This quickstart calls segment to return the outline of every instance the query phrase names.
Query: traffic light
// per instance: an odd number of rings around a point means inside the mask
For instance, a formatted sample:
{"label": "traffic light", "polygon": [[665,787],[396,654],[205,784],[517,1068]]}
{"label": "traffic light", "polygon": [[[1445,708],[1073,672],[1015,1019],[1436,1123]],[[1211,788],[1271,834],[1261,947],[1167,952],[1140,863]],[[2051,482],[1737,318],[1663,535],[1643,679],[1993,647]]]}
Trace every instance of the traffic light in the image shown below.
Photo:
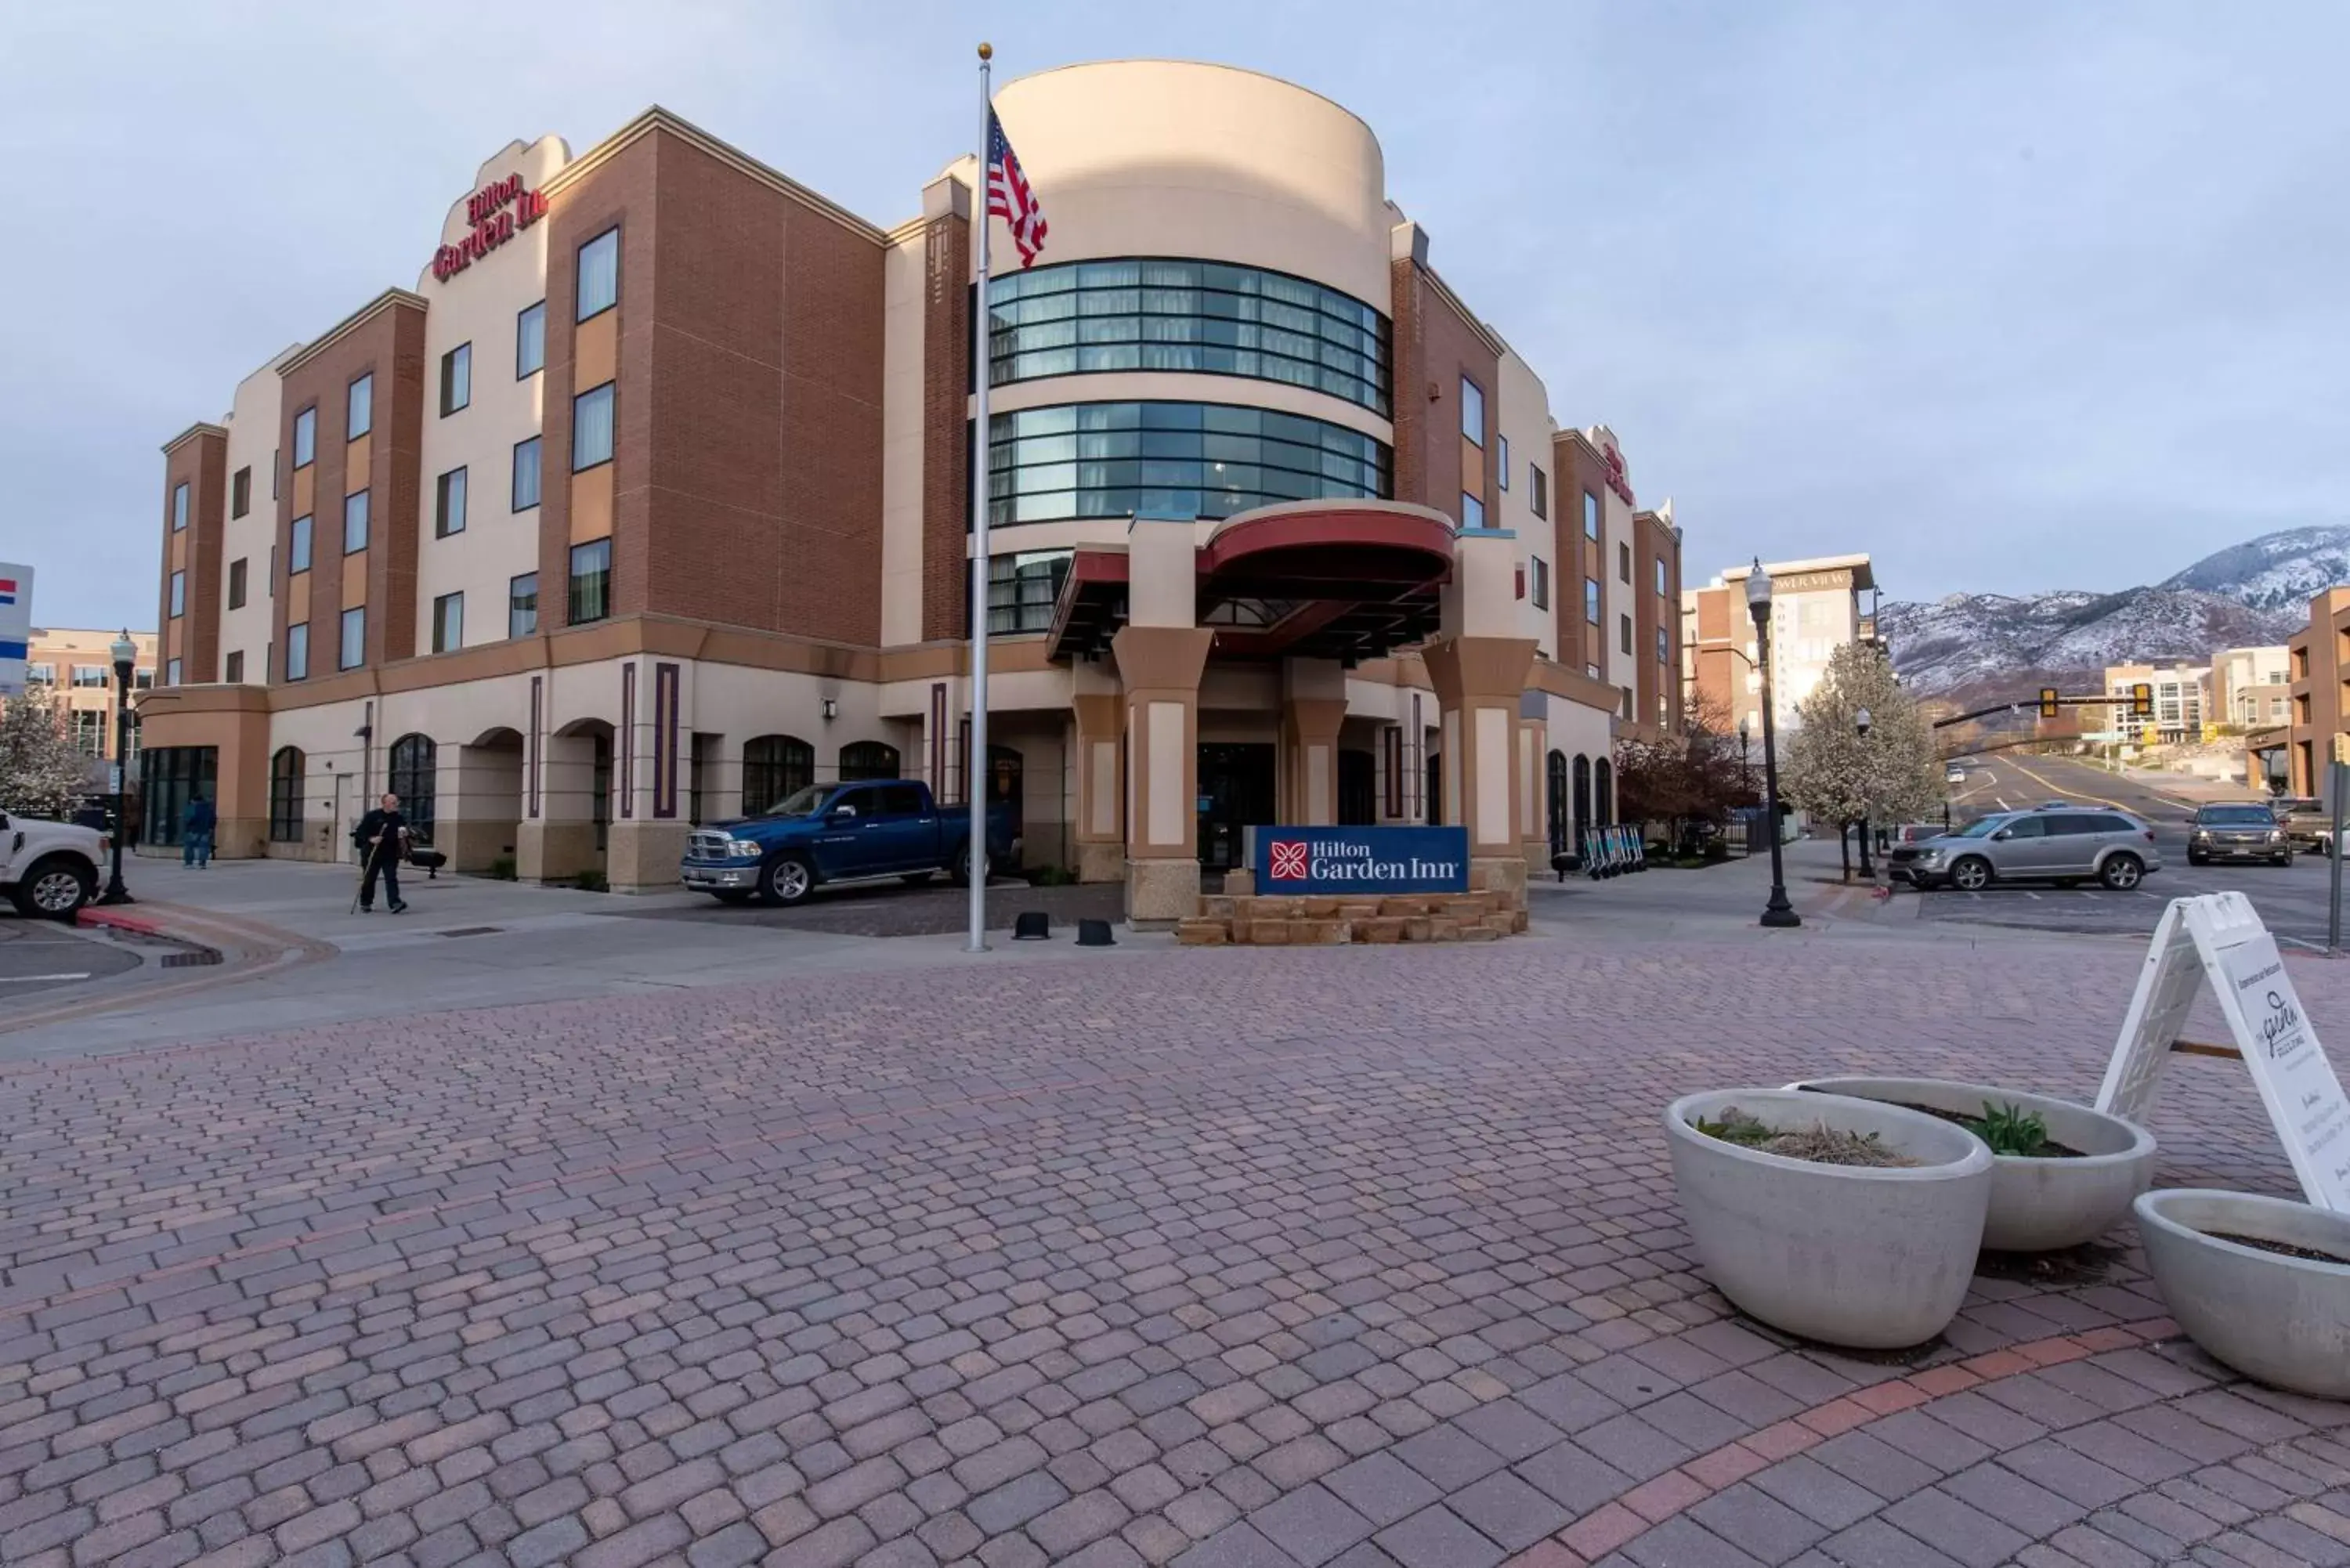
{"label": "traffic light", "polygon": [[2149,682],[2137,682],[2131,688],[2132,716],[2142,718],[2151,717],[2154,712],[2153,691]]}
{"label": "traffic light", "polygon": [[2039,717],[2052,720],[2059,715],[2058,689],[2043,687],[2039,694]]}

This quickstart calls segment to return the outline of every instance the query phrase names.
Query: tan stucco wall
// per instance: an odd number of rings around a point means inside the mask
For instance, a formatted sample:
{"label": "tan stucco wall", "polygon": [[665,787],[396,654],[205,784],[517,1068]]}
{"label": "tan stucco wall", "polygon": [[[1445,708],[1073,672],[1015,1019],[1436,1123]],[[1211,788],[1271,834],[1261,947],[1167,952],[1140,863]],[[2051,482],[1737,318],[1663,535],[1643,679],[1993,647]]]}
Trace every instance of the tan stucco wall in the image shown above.
{"label": "tan stucco wall", "polygon": [[[1556,495],[1551,495],[1547,517],[1535,515],[1529,465],[1539,465],[1550,479],[1553,425],[1544,384],[1523,359],[1513,351],[1501,357],[1498,416],[1489,407],[1488,421],[1508,442],[1510,468],[1496,513],[1488,516],[1492,525],[1516,533],[1515,559],[1526,572],[1525,597],[1517,601],[1513,635],[1535,639],[1540,657],[1555,653],[1556,607],[1561,572],[1555,540]],[[1540,559],[1549,568],[1550,608],[1535,607],[1534,560]]]}
{"label": "tan stucco wall", "polygon": [[[228,437],[224,483],[230,487],[222,503],[221,516],[224,518],[220,580],[220,673],[225,680],[229,654],[243,652],[244,682],[262,685],[268,680],[273,632],[272,562],[278,511],[272,477],[278,460],[281,379],[277,368],[299,348],[289,348],[237,384],[231,414],[224,422]],[[246,599],[243,608],[227,608],[231,565],[241,558],[246,562]],[[250,504],[244,517],[233,516],[234,474],[250,468]]]}

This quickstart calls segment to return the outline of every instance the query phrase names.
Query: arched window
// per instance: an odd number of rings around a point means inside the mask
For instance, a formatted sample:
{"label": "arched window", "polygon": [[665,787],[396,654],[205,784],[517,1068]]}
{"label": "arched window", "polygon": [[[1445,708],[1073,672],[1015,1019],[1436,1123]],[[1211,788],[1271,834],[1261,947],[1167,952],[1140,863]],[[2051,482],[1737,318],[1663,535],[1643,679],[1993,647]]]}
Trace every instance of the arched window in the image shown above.
{"label": "arched window", "polygon": [[1567,759],[1562,752],[1554,749],[1548,753],[1546,763],[1546,823],[1549,849],[1554,858],[1568,852],[1570,837],[1573,830],[1570,815],[1569,772]]}
{"label": "arched window", "polygon": [[747,815],[763,812],[814,782],[815,753],[811,744],[788,735],[767,735],[754,738],[743,744],[742,811]]}
{"label": "arched window", "polygon": [[842,748],[839,756],[838,776],[842,782],[896,779],[901,776],[899,753],[896,748],[884,742],[866,741],[851,743]]}
{"label": "arched window", "polygon": [[1597,826],[1607,826],[1615,825],[1614,771],[1610,760],[1603,757],[1596,761],[1594,790]]}
{"label": "arched window", "polygon": [[1573,826],[1575,853],[1581,853],[1581,834],[1595,824],[1592,810],[1592,775],[1589,757],[1579,753],[1574,759],[1572,766]]}
{"label": "arched window", "polygon": [[400,796],[401,815],[417,837],[430,840],[434,820],[436,777],[436,745],[430,737],[412,732],[396,741],[390,750],[387,789]]}
{"label": "arched window", "polygon": [[270,838],[273,843],[299,843],[303,831],[306,758],[299,749],[286,745],[273,754],[270,780]]}

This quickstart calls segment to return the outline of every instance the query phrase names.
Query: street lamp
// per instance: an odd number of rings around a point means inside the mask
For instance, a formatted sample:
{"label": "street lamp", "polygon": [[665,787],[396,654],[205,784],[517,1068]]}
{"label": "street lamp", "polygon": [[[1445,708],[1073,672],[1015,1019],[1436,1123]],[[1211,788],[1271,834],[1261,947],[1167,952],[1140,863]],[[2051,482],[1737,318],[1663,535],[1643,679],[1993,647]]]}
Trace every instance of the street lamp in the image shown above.
{"label": "street lamp", "polygon": [[123,841],[128,830],[126,794],[131,691],[137,649],[125,628],[109,648],[118,690],[113,799],[114,817],[109,882],[96,903],[109,906],[136,902],[122,878]]}
{"label": "street lamp", "polygon": [[[1864,808],[1860,820],[1860,838],[1861,873],[1866,877],[1873,877],[1873,868],[1870,857],[1869,820]],[[1856,711],[1855,720],[1857,735],[1865,746],[1871,726],[1871,716],[1867,708],[1862,705]]]}
{"label": "street lamp", "polygon": [[1756,556],[1747,582],[1748,605],[1757,633],[1759,657],[1755,662],[1761,680],[1761,706],[1765,762],[1764,820],[1770,841],[1773,881],[1769,898],[1759,923],[1767,928],[1800,927],[1800,916],[1793,909],[1784,887],[1782,845],[1780,841],[1778,782],[1776,777],[1773,708],[1769,639],[1771,585]]}

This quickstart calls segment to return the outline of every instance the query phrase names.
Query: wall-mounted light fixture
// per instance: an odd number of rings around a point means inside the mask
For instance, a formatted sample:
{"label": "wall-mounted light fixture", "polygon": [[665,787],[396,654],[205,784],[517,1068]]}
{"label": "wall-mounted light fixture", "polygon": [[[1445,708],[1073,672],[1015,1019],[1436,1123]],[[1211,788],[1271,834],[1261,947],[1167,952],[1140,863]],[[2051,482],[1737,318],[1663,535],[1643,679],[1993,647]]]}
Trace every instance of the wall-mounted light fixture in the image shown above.
{"label": "wall-mounted light fixture", "polygon": [[822,700],[821,707],[822,718],[828,722],[837,717],[837,701],[828,697]]}

